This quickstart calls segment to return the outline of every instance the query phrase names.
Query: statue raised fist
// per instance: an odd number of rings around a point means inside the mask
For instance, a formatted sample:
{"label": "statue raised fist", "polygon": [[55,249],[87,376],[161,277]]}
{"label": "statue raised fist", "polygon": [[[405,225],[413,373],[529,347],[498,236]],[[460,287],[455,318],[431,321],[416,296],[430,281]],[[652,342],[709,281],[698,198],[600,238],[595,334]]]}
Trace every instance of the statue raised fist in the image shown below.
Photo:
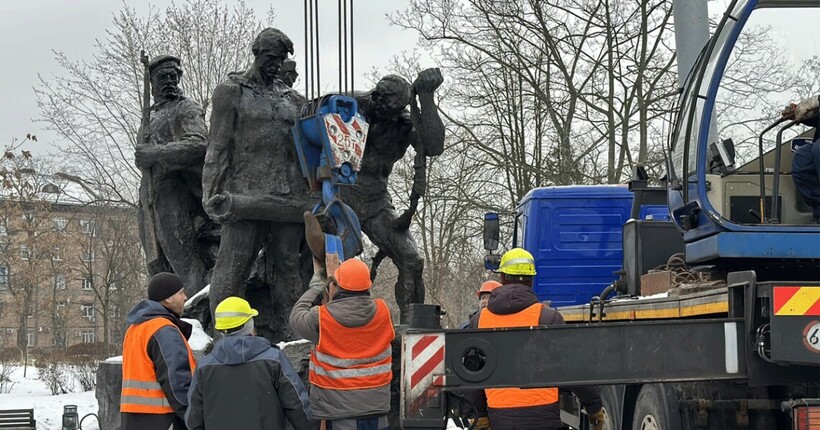
{"label": "statue raised fist", "polygon": [[439,68],[430,68],[420,72],[413,83],[413,89],[416,94],[432,94],[443,82],[443,77]]}

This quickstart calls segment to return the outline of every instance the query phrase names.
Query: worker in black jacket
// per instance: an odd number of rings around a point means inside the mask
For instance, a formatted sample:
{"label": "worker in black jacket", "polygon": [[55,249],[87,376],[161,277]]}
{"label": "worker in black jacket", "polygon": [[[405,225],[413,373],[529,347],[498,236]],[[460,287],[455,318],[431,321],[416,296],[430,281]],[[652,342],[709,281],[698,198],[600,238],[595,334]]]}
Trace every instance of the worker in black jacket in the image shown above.
{"label": "worker in black jacket", "polygon": [[[500,275],[501,286],[494,289],[490,294],[487,306],[471,318],[470,328],[506,328],[563,325],[564,321],[561,314],[545,305],[541,304],[532,289],[532,280],[536,273],[534,257],[527,251],[520,248],[514,248],[502,256],[498,271]],[[474,405],[483,403],[481,397],[486,397],[487,411],[478,411],[477,427],[489,425],[494,430],[554,430],[566,428],[561,421],[558,400],[558,388],[537,388],[529,389],[507,388],[493,388],[471,393],[466,396]],[[593,387],[574,387],[570,389],[581,401],[586,410],[593,429],[600,430],[603,426],[606,419],[597,389]],[[485,414],[489,419],[483,419]]]}
{"label": "worker in black jacket", "polygon": [[184,418],[189,430],[253,430],[284,429],[287,420],[295,430],[318,429],[320,424],[313,419],[307,390],[287,358],[279,349],[272,347],[268,340],[255,336],[253,317],[259,314],[245,300],[237,297],[229,297],[218,304],[215,310],[215,328],[225,336],[216,342],[211,353],[199,362],[188,395],[189,408]]}
{"label": "worker in black jacket", "polygon": [[814,224],[820,224],[820,116],[817,115],[820,108],[820,94],[808,98],[797,104],[791,104],[781,113],[784,118],[794,120],[811,127],[815,127],[813,141],[798,148],[794,154],[792,164],[792,176],[796,189],[803,197],[806,203],[812,208]]}

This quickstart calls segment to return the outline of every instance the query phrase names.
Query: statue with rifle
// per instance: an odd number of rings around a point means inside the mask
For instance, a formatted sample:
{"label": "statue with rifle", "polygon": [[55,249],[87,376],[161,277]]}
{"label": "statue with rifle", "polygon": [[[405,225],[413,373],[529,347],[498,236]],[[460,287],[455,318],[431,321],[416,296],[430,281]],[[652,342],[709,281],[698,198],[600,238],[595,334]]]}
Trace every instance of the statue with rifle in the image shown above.
{"label": "statue with rifle", "polygon": [[164,271],[172,271],[182,278],[187,296],[193,295],[209,283],[209,270],[214,264],[214,250],[218,241],[218,231],[206,214],[201,203],[202,194],[201,177],[207,144],[204,111],[199,104],[183,95],[179,85],[183,73],[180,59],[170,55],[157,56],[150,61],[143,51],[141,58],[144,69],[144,86],[142,120],[135,151],[135,164],[141,171],[139,224],[141,241],[147,257],[148,270],[151,275]]}

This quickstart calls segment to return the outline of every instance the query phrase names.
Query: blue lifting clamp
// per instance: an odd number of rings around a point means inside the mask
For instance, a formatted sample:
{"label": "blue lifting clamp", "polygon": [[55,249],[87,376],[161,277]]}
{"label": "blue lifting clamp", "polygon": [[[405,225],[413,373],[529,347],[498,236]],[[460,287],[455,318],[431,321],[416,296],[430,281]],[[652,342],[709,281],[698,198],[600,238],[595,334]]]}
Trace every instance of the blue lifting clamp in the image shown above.
{"label": "blue lifting clamp", "polygon": [[322,201],[311,211],[320,222],[324,236],[324,241],[326,262],[334,261],[340,262],[359,254],[362,250],[361,225],[354,211],[342,201],[339,194],[340,186],[355,186],[358,171],[360,170],[369,126],[363,116],[358,113],[358,104],[354,98],[340,95],[328,95],[310,101],[303,106],[300,119],[292,129],[296,149],[303,175],[307,180],[311,191],[322,191]]}

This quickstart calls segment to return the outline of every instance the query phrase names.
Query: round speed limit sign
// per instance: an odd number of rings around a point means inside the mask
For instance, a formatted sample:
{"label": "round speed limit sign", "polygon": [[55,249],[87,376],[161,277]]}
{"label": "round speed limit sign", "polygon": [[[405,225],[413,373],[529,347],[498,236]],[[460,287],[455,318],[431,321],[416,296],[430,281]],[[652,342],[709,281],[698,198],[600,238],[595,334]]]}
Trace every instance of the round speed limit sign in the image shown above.
{"label": "round speed limit sign", "polygon": [[803,333],[804,337],[804,343],[807,348],[811,351],[815,352],[820,353],[820,321],[815,321],[807,325]]}

